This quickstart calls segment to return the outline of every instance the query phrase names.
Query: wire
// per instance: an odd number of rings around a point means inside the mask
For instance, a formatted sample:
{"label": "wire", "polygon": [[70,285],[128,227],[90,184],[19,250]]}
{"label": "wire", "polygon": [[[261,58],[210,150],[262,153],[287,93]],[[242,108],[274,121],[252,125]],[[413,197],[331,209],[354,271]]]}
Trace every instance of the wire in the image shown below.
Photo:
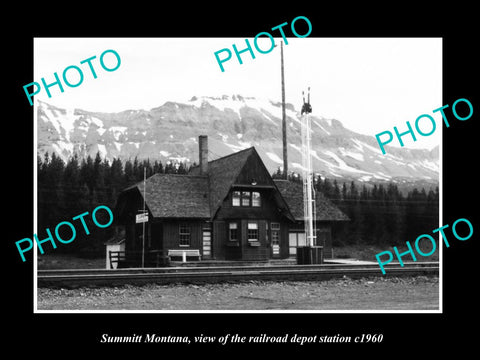
{"label": "wire", "polygon": [[217,158],[215,158],[211,160],[216,160],[222,157],[222,156],[219,155],[215,153],[209,149],[208,152],[209,153],[215,156]]}

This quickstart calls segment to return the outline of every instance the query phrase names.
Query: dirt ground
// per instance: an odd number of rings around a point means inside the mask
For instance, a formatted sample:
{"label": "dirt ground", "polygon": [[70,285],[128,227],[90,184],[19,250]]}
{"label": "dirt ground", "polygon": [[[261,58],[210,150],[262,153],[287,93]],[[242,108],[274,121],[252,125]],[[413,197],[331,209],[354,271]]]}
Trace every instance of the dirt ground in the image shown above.
{"label": "dirt ground", "polygon": [[267,282],[253,281],[241,283],[231,283],[196,285],[191,284],[131,286],[67,289],[38,288],[37,310],[192,310],[196,311],[207,310],[439,310],[439,284],[438,277],[417,277],[391,278],[374,277],[353,280],[348,278],[317,282]]}

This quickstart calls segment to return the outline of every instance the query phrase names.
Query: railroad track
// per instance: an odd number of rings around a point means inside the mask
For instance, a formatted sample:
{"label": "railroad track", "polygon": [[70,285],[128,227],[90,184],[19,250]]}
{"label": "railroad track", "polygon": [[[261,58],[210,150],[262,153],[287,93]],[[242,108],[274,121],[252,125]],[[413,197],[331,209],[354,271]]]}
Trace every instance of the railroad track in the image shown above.
{"label": "railroad track", "polygon": [[389,277],[428,275],[439,275],[439,262],[412,262],[406,263],[402,267],[398,264],[390,264],[385,267],[386,275],[382,274],[377,264],[348,265],[340,264],[305,265],[222,266],[218,267],[176,267],[154,268],[138,268],[109,270],[105,269],[43,270],[37,271],[37,283],[39,287],[67,287],[90,286],[115,286],[127,284],[138,284],[155,283],[159,284],[180,283],[201,283],[234,282],[257,280],[265,281],[274,280],[280,281],[325,280],[336,278]]}

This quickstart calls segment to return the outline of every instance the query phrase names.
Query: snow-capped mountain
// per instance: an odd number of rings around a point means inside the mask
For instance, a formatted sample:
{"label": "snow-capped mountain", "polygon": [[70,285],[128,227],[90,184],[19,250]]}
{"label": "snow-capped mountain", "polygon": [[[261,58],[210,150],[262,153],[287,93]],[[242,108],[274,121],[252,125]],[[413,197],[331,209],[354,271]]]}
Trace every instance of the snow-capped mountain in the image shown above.
{"label": "snow-capped mountain", "polygon": [[[193,97],[187,102],[169,102],[150,110],[128,110],[117,113],[103,113],[74,109],[61,109],[39,101],[37,107],[38,133],[38,151],[41,156],[46,152],[55,152],[65,160],[75,152],[81,156],[100,154],[108,159],[118,158],[148,158],[152,160],[198,162],[198,135],[209,135],[209,158],[214,159],[254,145],[270,172],[274,172],[282,163],[281,103],[237,95],[219,97]],[[402,181],[422,180],[428,183],[437,183],[439,175],[439,161],[438,146],[433,151],[390,147],[386,155],[382,154],[374,137],[356,133],[345,128],[340,121],[312,115],[312,158],[315,171],[330,178],[355,179],[361,181],[389,180]],[[301,172],[301,162],[300,113],[290,104],[286,104],[289,171]]]}

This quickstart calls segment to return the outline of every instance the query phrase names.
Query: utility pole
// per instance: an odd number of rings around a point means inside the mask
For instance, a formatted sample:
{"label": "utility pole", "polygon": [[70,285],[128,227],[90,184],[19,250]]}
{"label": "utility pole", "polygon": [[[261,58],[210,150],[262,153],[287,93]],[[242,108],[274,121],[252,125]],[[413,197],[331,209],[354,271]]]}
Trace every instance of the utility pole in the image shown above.
{"label": "utility pole", "polygon": [[286,120],[285,97],[285,92],[284,69],[283,46],[283,41],[281,41],[281,76],[282,98],[282,128],[283,150],[283,171],[284,179],[287,179],[288,175],[288,169],[287,148],[287,131]]}

